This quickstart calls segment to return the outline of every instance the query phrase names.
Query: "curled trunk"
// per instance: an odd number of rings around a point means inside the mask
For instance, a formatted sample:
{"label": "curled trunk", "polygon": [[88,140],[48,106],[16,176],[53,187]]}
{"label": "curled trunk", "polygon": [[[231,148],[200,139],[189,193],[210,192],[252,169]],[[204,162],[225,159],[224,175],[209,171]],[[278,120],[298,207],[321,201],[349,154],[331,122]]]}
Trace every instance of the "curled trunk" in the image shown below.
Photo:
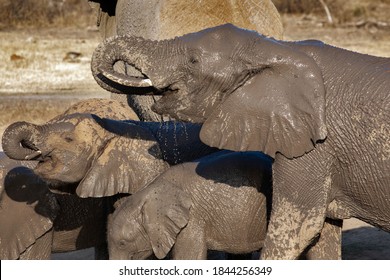
{"label": "curled trunk", "polygon": [[136,37],[122,36],[118,36],[106,40],[97,47],[92,57],[91,66],[92,74],[99,85],[103,88],[114,93],[128,93],[129,89],[126,87],[151,87],[152,85],[150,80],[146,77],[135,77],[120,73],[114,70],[114,65],[119,61],[125,62],[142,72],[143,68],[147,68],[149,63],[148,61],[146,52],[150,53],[151,48],[155,48],[152,41]]}
{"label": "curled trunk", "polygon": [[12,159],[21,160],[31,159],[35,157],[40,155],[40,150],[35,146],[34,142],[34,138],[39,132],[37,126],[33,124],[25,122],[17,122],[10,125],[4,132],[2,140],[2,147],[6,155]]}

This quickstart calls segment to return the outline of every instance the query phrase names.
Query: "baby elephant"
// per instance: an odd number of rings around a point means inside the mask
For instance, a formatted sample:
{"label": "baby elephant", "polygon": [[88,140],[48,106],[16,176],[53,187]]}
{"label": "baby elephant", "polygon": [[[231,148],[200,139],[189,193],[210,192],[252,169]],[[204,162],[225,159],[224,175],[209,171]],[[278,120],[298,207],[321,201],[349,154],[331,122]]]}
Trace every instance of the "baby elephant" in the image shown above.
{"label": "baby elephant", "polygon": [[272,175],[270,158],[260,153],[252,152],[243,153],[237,152],[222,151],[202,158],[196,162],[189,162],[171,167],[148,185],[133,195],[120,200],[108,224],[108,233],[109,255],[110,259],[145,259],[153,254],[160,259],[166,257],[170,251],[172,259],[207,259],[207,250],[216,250],[236,254],[247,253],[258,250],[262,247],[266,232],[267,220],[267,201],[271,188]]}

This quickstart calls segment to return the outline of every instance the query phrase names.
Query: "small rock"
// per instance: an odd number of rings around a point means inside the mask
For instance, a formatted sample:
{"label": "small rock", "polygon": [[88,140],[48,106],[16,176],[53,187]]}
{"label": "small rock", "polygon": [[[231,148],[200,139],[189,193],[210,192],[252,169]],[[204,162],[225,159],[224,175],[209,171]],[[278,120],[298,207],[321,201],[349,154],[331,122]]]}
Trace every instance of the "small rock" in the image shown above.
{"label": "small rock", "polygon": [[77,52],[70,51],[69,53],[68,51],[63,59],[63,61],[69,62],[72,63],[76,63],[80,62],[80,59],[82,55],[81,53]]}
{"label": "small rock", "polygon": [[10,60],[13,61],[18,61],[23,60],[26,58],[24,57],[16,54],[12,54],[10,57]]}

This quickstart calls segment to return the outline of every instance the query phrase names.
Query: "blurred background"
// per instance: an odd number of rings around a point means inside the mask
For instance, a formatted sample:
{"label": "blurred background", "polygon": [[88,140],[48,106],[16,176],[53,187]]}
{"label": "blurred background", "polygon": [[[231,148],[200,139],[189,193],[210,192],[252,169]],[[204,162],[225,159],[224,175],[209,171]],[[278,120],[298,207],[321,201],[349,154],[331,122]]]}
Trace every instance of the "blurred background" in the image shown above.
{"label": "blurred background", "polygon": [[[96,19],[89,6],[86,0],[0,0],[0,28],[46,27],[51,26],[63,27],[68,26],[83,28],[90,26]],[[323,21],[328,20],[326,9],[328,9],[333,21],[336,25],[355,24],[359,25],[369,21],[378,25],[385,23],[389,24],[389,0],[273,0],[273,2],[281,14],[304,14],[319,17]]]}
{"label": "blurred background", "polygon": [[[86,0],[0,0],[0,29],[9,28],[44,27],[53,26],[61,27],[70,26],[82,28],[89,27],[96,19],[89,6]],[[273,2],[281,14],[304,14],[322,17],[327,20],[326,9],[328,9],[334,23],[337,24],[356,23],[362,21],[376,21],[378,24],[389,21],[389,0],[273,0]]]}

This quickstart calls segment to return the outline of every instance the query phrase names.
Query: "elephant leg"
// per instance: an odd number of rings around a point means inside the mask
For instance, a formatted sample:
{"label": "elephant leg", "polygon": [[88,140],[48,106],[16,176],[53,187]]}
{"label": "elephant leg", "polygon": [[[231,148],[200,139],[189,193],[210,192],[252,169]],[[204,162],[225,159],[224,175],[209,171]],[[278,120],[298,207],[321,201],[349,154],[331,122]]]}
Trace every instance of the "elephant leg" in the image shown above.
{"label": "elephant leg", "polygon": [[283,156],[278,154],[273,165],[273,193],[271,217],[263,249],[262,248],[261,259],[297,259],[301,254],[314,240],[321,231],[324,223],[330,190],[332,182],[329,170],[329,160],[321,157],[321,153],[317,150],[313,151],[301,157],[293,159],[288,159]]}
{"label": "elephant leg", "polygon": [[324,226],[318,239],[313,245],[309,247],[306,253],[306,259],[323,260],[341,260],[341,246],[342,228],[343,220],[335,220],[327,218],[325,221]]}
{"label": "elephant leg", "polygon": [[174,246],[172,250],[172,258],[179,260],[207,260],[207,250],[206,241],[204,235],[203,229],[198,227],[195,225],[193,226],[189,223],[178,235]]}
{"label": "elephant leg", "polygon": [[29,247],[21,254],[19,259],[22,260],[49,260],[51,257],[52,246],[53,234],[53,230],[50,230],[36,240],[36,242]]}

